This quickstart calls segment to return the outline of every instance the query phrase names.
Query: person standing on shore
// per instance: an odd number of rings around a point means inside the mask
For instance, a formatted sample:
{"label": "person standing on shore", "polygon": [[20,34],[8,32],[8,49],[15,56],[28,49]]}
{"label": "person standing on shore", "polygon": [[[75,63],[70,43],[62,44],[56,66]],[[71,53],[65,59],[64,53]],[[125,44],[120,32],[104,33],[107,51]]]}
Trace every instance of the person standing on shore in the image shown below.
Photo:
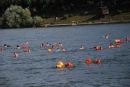
{"label": "person standing on shore", "polygon": [[56,16],[54,20],[54,22],[58,22],[58,17]]}

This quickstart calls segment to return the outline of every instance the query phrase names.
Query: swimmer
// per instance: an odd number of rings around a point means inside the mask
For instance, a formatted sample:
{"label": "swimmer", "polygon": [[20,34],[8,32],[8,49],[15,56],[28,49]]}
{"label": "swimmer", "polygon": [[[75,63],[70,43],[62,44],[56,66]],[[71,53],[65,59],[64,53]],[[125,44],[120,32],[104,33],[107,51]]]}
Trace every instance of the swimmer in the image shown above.
{"label": "swimmer", "polygon": [[81,44],[80,50],[84,50],[84,46],[82,45]]}
{"label": "swimmer", "polygon": [[18,57],[18,55],[15,51],[14,53],[14,57]]}
{"label": "swimmer", "polygon": [[126,38],[126,42],[128,42],[130,40],[127,36]]}
{"label": "swimmer", "polygon": [[100,47],[98,46],[94,46],[95,49],[98,49]]}
{"label": "swimmer", "polygon": [[18,45],[17,44],[16,49],[20,49],[20,46]]}
{"label": "swimmer", "polygon": [[45,46],[49,46],[51,45],[47,42]]}
{"label": "swimmer", "polygon": [[105,35],[105,38],[108,38],[108,35]]}
{"label": "swimmer", "polygon": [[120,48],[119,44],[116,44],[115,48]]}
{"label": "swimmer", "polygon": [[44,46],[43,42],[40,47],[44,47]]}
{"label": "swimmer", "polygon": [[65,49],[63,47],[61,51],[64,52],[65,52]]}
{"label": "swimmer", "polygon": [[56,46],[54,45],[52,45],[52,49],[56,49]]}
{"label": "swimmer", "polygon": [[53,48],[54,50],[58,47],[56,47],[56,43],[55,42],[52,46],[52,50]]}
{"label": "swimmer", "polygon": [[8,45],[4,44],[4,47],[11,47]]}
{"label": "swimmer", "polygon": [[60,52],[60,50],[61,49],[57,48],[56,52]]}
{"label": "swimmer", "polygon": [[101,47],[99,47],[94,49],[98,50],[102,50],[104,48]]}
{"label": "swimmer", "polygon": [[109,48],[114,48],[113,44],[111,43],[110,42]]}
{"label": "swimmer", "polygon": [[29,42],[24,43],[27,45],[28,43]]}
{"label": "swimmer", "polygon": [[58,46],[63,46],[62,43],[59,43]]}

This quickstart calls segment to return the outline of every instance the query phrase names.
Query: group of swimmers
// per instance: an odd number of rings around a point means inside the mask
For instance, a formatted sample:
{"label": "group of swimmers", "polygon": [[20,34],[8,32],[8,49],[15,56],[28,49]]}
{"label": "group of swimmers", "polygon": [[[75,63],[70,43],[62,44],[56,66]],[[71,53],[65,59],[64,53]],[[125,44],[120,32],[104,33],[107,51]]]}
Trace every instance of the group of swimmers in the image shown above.
{"label": "group of swimmers", "polygon": [[[120,48],[120,45],[119,44],[123,43],[123,41],[119,39],[115,39],[114,41],[116,44],[114,47],[113,43],[109,43],[111,44],[107,47],[110,48]],[[102,50],[103,48],[99,46],[94,46],[95,50]],[[128,37],[127,36],[125,40],[126,40],[127,43],[130,39]],[[105,38],[108,38],[108,35],[105,35]]]}
{"label": "group of swimmers", "polygon": [[[46,47],[48,47],[48,50],[46,51],[51,52],[53,50],[55,50],[57,52],[65,52],[65,50],[62,46],[64,45],[62,43],[58,43],[58,45],[55,43],[52,45],[47,42],[47,43],[44,44],[43,42],[40,46],[41,48]],[[119,39],[116,39],[114,40],[116,44],[114,47],[113,43],[109,43],[111,44],[107,47],[110,48],[120,48],[120,45],[118,44],[123,43],[123,41]],[[28,42],[26,42],[22,47],[24,50],[24,52],[31,52],[30,49],[27,49]],[[62,68],[64,65],[62,61],[58,61],[56,67],[58,68]],[[70,62],[66,62],[65,65],[65,67],[73,67],[73,64]],[[103,48],[99,46],[94,46],[94,49],[97,50],[103,50]],[[93,63],[98,64],[100,64],[100,60],[99,59],[95,59],[93,62]],[[84,62],[88,64],[92,63],[91,62],[91,61],[88,57]],[[0,51],[5,50],[3,49],[9,47],[10,47],[10,45],[4,44],[4,48],[3,48],[0,49]],[[79,50],[84,50],[85,48],[82,44],[79,48]],[[18,53],[14,52],[14,57],[18,58],[16,57],[18,57]],[[125,40],[126,40],[127,43],[130,39],[128,37],[127,36]],[[18,46],[17,44],[16,49],[21,49],[19,45]],[[105,38],[108,39],[108,35],[105,35]]]}
{"label": "group of swimmers", "polygon": [[[62,47],[60,50],[59,46],[60,47],[64,45],[61,43],[58,44],[58,47],[56,43],[55,43],[51,46],[52,45],[47,42],[46,44],[42,43],[40,46],[41,48],[46,47],[48,47],[48,50],[46,51],[51,52],[53,50],[55,50],[57,52],[65,52],[65,49]],[[24,48],[24,52],[31,52],[31,50],[27,48],[27,46],[29,42],[26,42],[22,47],[23,50]],[[10,47],[10,45],[4,44],[3,48],[0,48],[0,51],[4,50],[4,48],[6,48]],[[14,52],[14,57],[18,57],[18,53]],[[18,45],[16,45],[16,49],[20,49],[22,48]]]}
{"label": "group of swimmers", "polygon": [[[48,48],[48,52],[51,52],[52,50],[56,50],[56,52],[65,52],[65,49],[63,47],[61,49],[59,48],[60,47],[64,45],[61,43],[58,44],[59,47],[57,47],[56,43],[54,43],[52,46],[47,42],[46,44],[43,43],[40,45],[40,47],[44,47],[46,46],[51,48]],[[51,46],[51,47],[50,46]]]}

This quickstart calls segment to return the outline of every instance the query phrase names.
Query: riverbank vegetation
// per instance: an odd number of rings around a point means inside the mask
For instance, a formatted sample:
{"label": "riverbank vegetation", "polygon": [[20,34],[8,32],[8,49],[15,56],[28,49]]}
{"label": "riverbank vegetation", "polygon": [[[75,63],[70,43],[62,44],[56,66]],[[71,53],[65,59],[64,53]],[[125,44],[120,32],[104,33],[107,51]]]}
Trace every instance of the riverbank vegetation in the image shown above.
{"label": "riverbank vegetation", "polygon": [[[130,22],[130,1],[126,0],[84,0],[42,0],[36,1],[38,0],[2,0],[4,1],[0,1],[0,15],[1,15],[0,19],[0,23],[1,27],[8,28],[15,27],[13,28],[20,27],[45,26],[45,24],[53,25],[58,24],[70,24],[73,22],[77,23],[75,24],[89,23],[93,23],[112,22]],[[108,11],[105,15],[102,11],[103,11],[102,9],[103,7],[107,7],[109,12]],[[18,9],[12,11],[10,10],[14,7],[10,7],[13,6]],[[18,12],[21,11],[21,13]],[[18,8],[17,7],[18,5]],[[26,12],[23,12],[24,11]]]}

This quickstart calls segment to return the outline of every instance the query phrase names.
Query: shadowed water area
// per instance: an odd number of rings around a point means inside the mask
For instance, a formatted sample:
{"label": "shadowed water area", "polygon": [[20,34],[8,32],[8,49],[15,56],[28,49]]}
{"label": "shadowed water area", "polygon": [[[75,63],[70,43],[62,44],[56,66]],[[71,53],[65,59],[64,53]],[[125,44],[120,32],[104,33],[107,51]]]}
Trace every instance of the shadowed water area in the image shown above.
{"label": "shadowed water area", "polygon": [[[38,87],[130,87],[130,42],[126,43],[125,38],[130,36],[130,23],[124,24],[116,24],[96,25],[74,26],[58,27],[36,28],[14,29],[5,29],[7,30],[0,29],[0,48],[2,48],[5,50],[0,51],[0,87],[33,87],[31,86]],[[70,68],[63,67],[62,69],[56,69],[56,65],[58,61],[62,61],[64,63],[70,61],[74,66]],[[48,54],[47,49],[51,47],[56,42],[58,48],[65,48],[66,52],[57,52],[53,50]],[[110,49],[108,47],[110,43],[117,44],[113,41],[116,39],[120,39],[124,42],[120,46],[120,48],[114,48]],[[95,59],[100,59],[101,63],[97,64],[92,63],[88,65],[83,61],[89,57],[92,61]],[[28,49],[32,50],[27,54],[22,47],[28,40],[27,50]],[[93,48],[95,45],[101,46],[104,50],[98,51]],[[46,44],[48,42],[51,46],[39,47],[42,43]],[[16,59],[13,55],[15,51],[19,55]],[[83,50],[79,49],[82,44],[86,48]],[[11,45],[7,48],[3,48],[4,44]],[[109,37],[108,39],[101,37],[106,35],[107,33]],[[22,49],[15,49],[18,44]],[[58,46],[58,43],[62,43],[64,46]]]}

